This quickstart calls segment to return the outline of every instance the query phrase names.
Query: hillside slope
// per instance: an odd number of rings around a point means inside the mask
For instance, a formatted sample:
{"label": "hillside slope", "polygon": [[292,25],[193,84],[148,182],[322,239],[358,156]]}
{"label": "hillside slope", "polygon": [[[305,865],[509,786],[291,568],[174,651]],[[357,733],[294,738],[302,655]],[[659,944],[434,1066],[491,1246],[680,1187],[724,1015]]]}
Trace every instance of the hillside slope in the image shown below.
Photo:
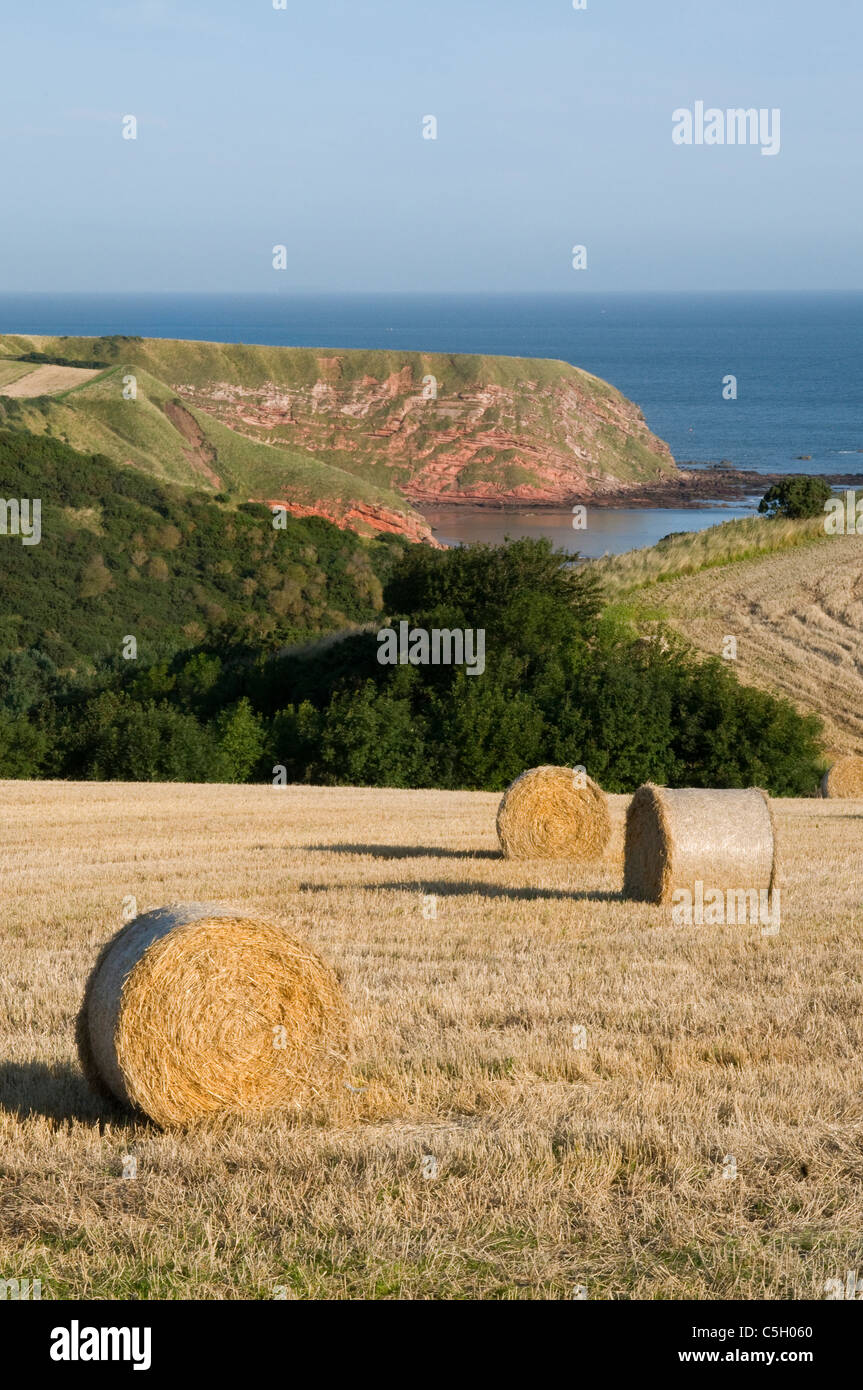
{"label": "hillside slope", "polygon": [[[825,537],[820,519],[810,522],[779,523],[759,520],[728,524],[712,533],[676,538],[676,543],[609,559],[596,565],[610,593],[619,598],[645,632],[655,618],[663,618],[704,653],[722,657],[724,640],[731,635],[737,639],[735,670],[741,681],[789,698],[800,710],[818,714],[825,724],[825,746],[834,752],[863,751],[863,535]],[[753,534],[768,542],[773,538],[782,548],[752,557]],[[697,569],[699,558],[710,566],[689,574],[680,572],[690,565]],[[721,562],[723,545],[728,556],[743,555]]]}
{"label": "hillside slope", "polygon": [[391,538],[366,539],[334,528],[321,518],[288,518],[279,530],[263,506],[228,504],[207,493],[157,481],[96,456],[83,456],[56,439],[0,430],[0,476],[8,497],[41,497],[41,543],[26,547],[13,535],[4,536],[0,574],[0,705],[8,704],[7,657],[23,650],[66,671],[88,670],[103,656],[119,657],[127,634],[136,636],[142,666],[203,642],[240,638],[267,648],[372,620],[381,609],[383,581],[405,542]]}
{"label": "hillside slope", "polygon": [[[94,374],[72,368],[38,367],[0,391],[0,425],[58,438],[82,453],[100,452],[115,463],[135,467],[159,480],[230,495],[238,499],[282,504],[296,517],[315,515],[366,534],[389,532],[432,543],[431,531],[421,516],[392,490],[350,473],[297,447],[258,442],[234,431],[208,413],[182,401],[168,385],[134,363]],[[55,394],[37,395],[20,387],[39,372],[75,372],[80,377]],[[136,399],[124,399],[123,382],[131,372],[135,377]]]}
{"label": "hillside slope", "polygon": [[304,453],[411,502],[507,502],[559,504],[596,494],[621,492],[675,472],[668,447],[650,432],[639,409],[612,386],[562,361],[379,351],[335,351],[148,339],[13,337],[0,338],[0,358],[38,352],[72,361],[126,365],[161,382],[191,409],[201,411],[248,438]]}

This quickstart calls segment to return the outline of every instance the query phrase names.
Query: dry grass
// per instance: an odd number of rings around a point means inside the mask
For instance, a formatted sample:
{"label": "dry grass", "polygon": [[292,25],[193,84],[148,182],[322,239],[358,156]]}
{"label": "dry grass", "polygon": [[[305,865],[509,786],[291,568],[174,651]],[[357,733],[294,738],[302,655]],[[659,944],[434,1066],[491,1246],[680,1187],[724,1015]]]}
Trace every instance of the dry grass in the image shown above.
{"label": "dry grass", "polygon": [[[0,1276],[42,1278],[44,1297],[269,1298],[280,1284],[294,1297],[566,1298],[582,1283],[592,1298],[801,1298],[822,1296],[824,1280],[863,1267],[863,957],[858,922],[862,802],[775,802],[783,868],[783,930],[773,938],[749,927],[671,927],[670,910],[622,901],[618,850],[597,867],[523,864],[499,858],[495,834],[496,794],[229,787],[193,787],[3,783],[0,855],[4,886],[0,923]],[[339,967],[355,1020],[352,1086],[298,1120],[231,1121],[187,1135],[167,1134],[108,1110],[87,1088],[74,1057],[74,1019],[88,971],[131,894],[141,910],[175,899],[216,898],[264,915],[291,905],[299,933]],[[618,849],[625,798],[610,798]],[[126,1153],[139,1160],[136,1180],[119,1176]],[[722,1159],[735,1155],[738,1179],[722,1179]],[[437,1158],[438,1177],[423,1179],[423,1154]],[[572,1046],[577,1026],[586,1029],[584,1050]]]}
{"label": "dry grass", "polygon": [[[802,710],[818,714],[824,720],[826,745],[838,752],[863,752],[863,668],[859,637],[863,624],[863,536],[836,537],[712,569],[647,588],[635,597],[644,605],[645,617],[663,617],[703,652],[722,657],[725,637],[737,638],[737,660],[731,664],[740,680],[787,697]],[[805,528],[813,523],[783,523],[785,527]],[[772,529],[774,523],[750,523]]]}
{"label": "dry grass", "polygon": [[38,366],[32,370],[0,385],[0,395],[11,397],[31,397],[56,394],[82,384],[101,373],[102,368],[90,369],[48,364]]}
{"label": "dry grass", "polygon": [[0,359],[0,394],[9,394],[4,388],[37,370],[36,365],[31,363],[24,363],[16,361]]}
{"label": "dry grass", "polygon": [[738,564],[746,560],[826,544],[823,517],[804,520],[769,519],[755,516],[717,524],[698,532],[673,533],[653,546],[605,557],[591,563],[591,568],[602,581],[605,594],[613,600],[646,586],[663,585],[677,578],[699,574],[705,570]]}

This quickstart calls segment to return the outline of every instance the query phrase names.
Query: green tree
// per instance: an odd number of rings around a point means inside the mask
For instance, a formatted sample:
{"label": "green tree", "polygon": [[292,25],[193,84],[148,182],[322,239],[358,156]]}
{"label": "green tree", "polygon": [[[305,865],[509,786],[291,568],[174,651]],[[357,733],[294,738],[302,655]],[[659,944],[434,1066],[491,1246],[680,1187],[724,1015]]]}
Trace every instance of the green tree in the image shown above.
{"label": "green tree", "polygon": [[139,705],[126,693],[106,691],[89,701],[82,710],[68,714],[62,743],[65,748],[65,773],[91,780],[207,782],[217,780],[220,766],[220,750],[212,735],[191,716],[183,714],[165,703],[158,704],[151,700]]}
{"label": "green tree", "polygon": [[25,714],[47,696],[54,693],[60,684],[56,664],[42,651],[36,647],[25,650],[9,652],[0,662],[0,706],[13,717]]}
{"label": "green tree", "polygon": [[[0,709],[0,779],[37,778],[45,772],[49,753],[49,737],[44,729],[23,718],[15,718]],[[49,777],[52,772],[48,770]]]}
{"label": "green tree", "polygon": [[218,742],[219,758],[219,780],[238,783],[247,781],[261,760],[265,742],[262,722],[255,714],[248,698],[244,697],[233,706],[224,711],[215,722],[215,731]]}
{"label": "green tree", "polygon": [[424,739],[424,724],[407,699],[393,698],[368,681],[359,692],[348,692],[335,695],[324,715],[317,766],[321,780],[327,783],[392,787],[415,787],[432,785]]}
{"label": "green tree", "polygon": [[271,723],[270,742],[271,760],[269,766],[264,769],[265,775],[272,776],[272,767],[284,765],[289,782],[311,781],[319,756],[321,737],[325,716],[307,699],[297,706],[290,706],[277,712]]}
{"label": "green tree", "polygon": [[601,591],[594,574],[575,563],[577,557],[554,548],[548,539],[508,541],[502,546],[476,544],[438,551],[415,545],[396,565],[384,588],[384,603],[390,612],[422,626],[458,626],[484,629],[511,651],[535,652],[539,646],[543,651],[573,635],[586,636],[594,630],[602,606]]}
{"label": "green tree", "polygon": [[773,517],[781,516],[790,519],[804,519],[823,515],[825,502],[832,496],[832,488],[823,478],[806,475],[800,475],[787,478],[769,488],[759,503],[758,509],[760,513]]}
{"label": "green tree", "polygon": [[499,670],[489,676],[470,676],[460,669],[449,689],[441,697],[435,693],[429,703],[435,731],[430,743],[430,768],[434,786],[502,790],[524,770],[542,761],[547,742],[547,728],[543,712],[531,691],[522,691]]}
{"label": "green tree", "polygon": [[176,691],[185,708],[191,707],[195,712],[212,708],[214,692],[222,672],[222,663],[217,656],[200,651],[184,662],[176,680]]}

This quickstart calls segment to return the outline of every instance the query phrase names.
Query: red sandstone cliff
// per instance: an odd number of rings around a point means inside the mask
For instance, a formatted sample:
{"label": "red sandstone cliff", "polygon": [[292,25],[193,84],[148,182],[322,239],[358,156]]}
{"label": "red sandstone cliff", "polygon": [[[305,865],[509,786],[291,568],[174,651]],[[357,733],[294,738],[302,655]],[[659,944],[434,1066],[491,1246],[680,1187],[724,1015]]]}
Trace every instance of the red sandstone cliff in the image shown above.
{"label": "red sandstone cliff", "polygon": [[[606,384],[565,364],[540,363],[539,380],[530,380],[530,360],[519,362],[526,375],[514,383],[456,381],[453,389],[437,359],[411,360],[385,377],[343,372],[341,355],[317,355],[317,379],[305,386],[268,382],[254,387],[221,380],[205,386],[176,383],[178,394],[240,433],[283,446],[299,448],[395,491],[414,503],[470,503],[493,500],[503,503],[563,504],[595,495],[624,493],[673,474],[676,468],[667,445],[650,432],[638,407]],[[442,375],[421,371],[432,360]],[[550,381],[548,367],[561,369]]]}

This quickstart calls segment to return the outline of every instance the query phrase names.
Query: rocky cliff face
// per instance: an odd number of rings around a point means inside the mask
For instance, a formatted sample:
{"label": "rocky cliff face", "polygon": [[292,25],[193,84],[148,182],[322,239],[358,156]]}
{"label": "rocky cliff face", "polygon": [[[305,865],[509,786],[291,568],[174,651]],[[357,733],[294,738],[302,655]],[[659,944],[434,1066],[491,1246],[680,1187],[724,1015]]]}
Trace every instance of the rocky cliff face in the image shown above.
{"label": "rocky cliff face", "polygon": [[675,473],[669,447],[650,432],[638,408],[607,384],[562,363],[555,380],[531,380],[531,360],[523,360],[524,378],[514,383],[457,381],[453,390],[445,376],[421,371],[426,362],[408,362],[386,376],[343,374],[341,356],[319,356],[317,380],[303,386],[269,382],[251,387],[224,380],[206,384],[173,383],[179,395],[238,431],[260,440],[300,448],[394,490],[416,504],[499,502],[503,503],[562,504],[600,494],[621,493]]}
{"label": "rocky cliff face", "polygon": [[339,509],[324,501],[313,504],[303,504],[289,497],[251,498],[250,501],[259,501],[271,508],[282,507],[291,515],[299,517],[319,516],[331,522],[343,530],[371,531],[399,535],[413,542],[424,542],[435,548],[444,548],[433,536],[430,526],[417,514],[410,514],[371,504],[358,502],[350,505],[345,509]]}
{"label": "rocky cliff face", "polygon": [[[667,445],[650,432],[638,407],[607,383],[568,364],[546,360],[369,350],[338,351],[159,339],[61,339],[0,337],[0,357],[35,350],[65,360],[112,364],[113,369],[51,406],[58,417],[47,422],[61,434],[73,430],[83,448],[124,451],[121,458],[156,474],[204,485],[283,505],[297,515],[321,515],[343,527],[390,532],[429,542],[432,533],[415,507],[446,504],[553,505],[645,495],[679,476]],[[139,376],[161,419],[123,413],[120,434],[108,413],[120,375],[131,367]],[[274,448],[235,447],[237,434]]]}

